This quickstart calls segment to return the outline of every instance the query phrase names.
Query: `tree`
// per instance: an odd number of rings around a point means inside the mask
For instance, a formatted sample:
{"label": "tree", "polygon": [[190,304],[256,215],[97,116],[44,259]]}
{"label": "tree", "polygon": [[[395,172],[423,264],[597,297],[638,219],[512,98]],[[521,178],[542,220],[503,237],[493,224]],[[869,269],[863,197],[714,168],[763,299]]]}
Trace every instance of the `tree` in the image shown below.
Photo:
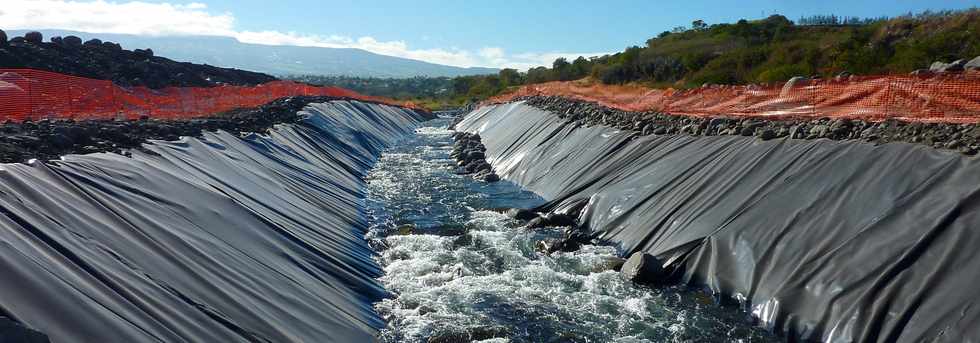
{"label": "tree", "polygon": [[546,82],[552,80],[551,76],[551,72],[548,68],[544,67],[536,67],[528,70],[527,75],[527,83],[530,84]]}
{"label": "tree", "polygon": [[521,75],[517,70],[509,68],[505,68],[498,73],[500,81],[501,87],[504,88],[523,84],[523,81]]}
{"label": "tree", "polygon": [[702,20],[699,19],[692,22],[692,29],[695,30],[702,30],[706,28],[707,28],[707,24]]}
{"label": "tree", "polygon": [[554,75],[558,80],[565,81],[573,79],[573,73],[571,69],[571,65],[565,57],[560,57],[554,61],[552,69]]}
{"label": "tree", "polygon": [[586,76],[590,72],[592,68],[593,62],[581,56],[580,56],[572,62],[572,73],[574,79],[578,79]]}

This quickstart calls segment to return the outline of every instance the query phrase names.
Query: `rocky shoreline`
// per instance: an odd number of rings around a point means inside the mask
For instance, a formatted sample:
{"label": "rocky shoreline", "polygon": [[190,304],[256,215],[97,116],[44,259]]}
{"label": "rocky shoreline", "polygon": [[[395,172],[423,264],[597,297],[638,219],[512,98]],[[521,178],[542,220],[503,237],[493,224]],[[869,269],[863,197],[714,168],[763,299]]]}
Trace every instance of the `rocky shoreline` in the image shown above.
{"label": "rocky shoreline", "polygon": [[699,136],[722,136],[727,135],[754,136],[764,140],[787,137],[793,139],[810,139],[853,140],[880,144],[892,142],[901,142],[925,145],[938,149],[956,151],[966,155],[975,155],[980,149],[980,124],[915,123],[890,120],[879,122],[824,118],[809,120],[773,120],[754,118],[741,118],[727,117],[701,118],[672,115],[654,112],[627,112],[584,101],[555,96],[531,96],[517,98],[513,101],[524,101],[527,105],[551,112],[566,120],[577,122],[583,125],[601,125],[635,131],[643,135],[685,134]]}
{"label": "rocky shoreline", "polygon": [[200,137],[203,132],[220,130],[236,133],[265,133],[276,124],[295,123],[301,119],[296,114],[308,104],[336,100],[347,100],[343,98],[314,96],[284,97],[259,107],[238,109],[208,117],[184,120],[160,120],[145,118],[134,121],[112,121],[100,120],[78,121],[52,121],[46,120],[18,123],[10,122],[0,125],[0,163],[26,162],[32,159],[43,161],[53,160],[67,154],[79,154],[109,152],[128,155],[127,149],[142,149],[141,145],[148,140],[176,140],[183,136]]}

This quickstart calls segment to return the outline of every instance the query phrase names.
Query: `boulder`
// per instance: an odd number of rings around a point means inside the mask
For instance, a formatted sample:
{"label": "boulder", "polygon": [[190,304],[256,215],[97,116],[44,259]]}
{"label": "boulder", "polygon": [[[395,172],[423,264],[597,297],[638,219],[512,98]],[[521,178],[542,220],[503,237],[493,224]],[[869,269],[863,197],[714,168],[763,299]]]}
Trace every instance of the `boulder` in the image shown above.
{"label": "boulder", "polygon": [[485,182],[490,183],[491,183],[500,181],[500,176],[492,172],[490,172],[481,179]]}
{"label": "boulder", "polygon": [[[980,70],[980,56],[978,56],[968,62],[964,65],[964,69],[969,70]],[[2,44],[2,32],[0,32],[0,44]]]}
{"label": "boulder", "polygon": [[416,230],[417,229],[415,225],[413,224],[403,224],[396,227],[394,234],[399,235],[409,235],[413,234]]}
{"label": "boulder", "polygon": [[530,228],[541,228],[547,226],[546,223],[546,218],[542,217],[536,217],[527,222],[527,227]]}
{"label": "boulder", "polygon": [[592,266],[591,272],[598,273],[610,270],[620,271],[626,260],[617,256],[608,256],[606,257],[602,257],[599,262]]}
{"label": "boulder", "polygon": [[63,42],[65,46],[70,47],[78,47],[82,45],[82,39],[76,36],[70,35],[63,38]]}
{"label": "boulder", "polygon": [[557,213],[553,213],[546,216],[547,220],[549,226],[575,226],[576,224],[575,219],[568,215]]}
{"label": "boulder", "polygon": [[620,272],[625,278],[631,281],[642,284],[653,284],[662,283],[667,275],[663,267],[662,262],[654,256],[643,252],[636,252],[631,255],[622,266]]}
{"label": "boulder", "polygon": [[967,61],[963,59],[955,61],[951,63],[946,63],[939,61],[934,62],[930,67],[929,71],[936,73],[953,72],[963,71]]}
{"label": "boulder", "polygon": [[780,93],[780,97],[788,96],[794,87],[797,87],[809,80],[805,77],[801,76],[796,76],[787,81],[784,85]]}
{"label": "boulder", "polygon": [[50,42],[58,45],[62,45],[63,41],[63,38],[59,36],[55,36],[50,38]]}
{"label": "boulder", "polygon": [[107,42],[103,42],[103,47],[110,50],[115,51],[121,51],[122,49],[121,45],[117,43],[111,42],[105,41]]}
{"label": "boulder", "polygon": [[33,31],[26,33],[24,36],[25,41],[32,44],[41,44],[43,41],[43,36],[40,32],[34,31]]}
{"label": "boulder", "polygon": [[467,153],[465,158],[468,160],[481,160],[485,159],[485,155],[482,151],[474,149],[475,150],[471,150]]}
{"label": "boulder", "polygon": [[968,62],[964,59],[960,59],[946,65],[944,69],[941,71],[946,72],[956,72],[963,71],[964,67],[967,63]]}
{"label": "boulder", "polygon": [[84,42],[84,45],[89,46],[95,47],[97,46],[101,46],[103,42],[99,39],[91,39],[89,40]]}
{"label": "boulder", "polygon": [[8,43],[8,38],[6,34],[3,30],[0,30],[0,46],[6,46]]}
{"label": "boulder", "polygon": [[764,129],[759,136],[763,141],[772,140],[770,139],[776,138],[777,135],[776,132],[771,129]]}
{"label": "boulder", "polygon": [[816,125],[811,128],[810,127],[809,134],[812,136],[819,138],[826,137],[830,130],[829,126],[820,124],[821,125]]}
{"label": "boulder", "polygon": [[507,211],[506,214],[508,217],[519,220],[526,221],[534,219],[539,217],[538,213],[528,209],[522,209],[514,208]]}

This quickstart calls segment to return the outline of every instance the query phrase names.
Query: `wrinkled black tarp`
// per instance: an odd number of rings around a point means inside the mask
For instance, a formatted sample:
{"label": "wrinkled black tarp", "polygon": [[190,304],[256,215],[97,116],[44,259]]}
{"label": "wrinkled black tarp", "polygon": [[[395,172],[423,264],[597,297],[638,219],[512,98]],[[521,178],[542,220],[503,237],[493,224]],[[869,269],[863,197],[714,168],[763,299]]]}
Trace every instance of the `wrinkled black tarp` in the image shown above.
{"label": "wrinkled black tarp", "polygon": [[469,114],[456,129],[480,133],[487,148],[487,158],[501,176],[537,192],[560,208],[579,201],[590,201],[581,218],[599,237],[622,247],[624,253],[645,250],[684,268],[684,280],[743,300],[767,326],[795,338],[840,342],[968,342],[980,342],[980,210],[980,162],[976,159],[919,145],[901,144],[874,145],[856,142],[785,140],[763,141],[749,137],[642,136],[603,127],[583,127],[565,123],[552,114],[517,103],[482,108]]}
{"label": "wrinkled black tarp", "polygon": [[301,113],[308,118],[300,125],[280,125],[268,136],[253,135],[242,137],[222,132],[206,134],[204,138],[147,144],[156,155],[134,152],[132,159],[113,154],[69,156],[53,164],[0,164],[0,314],[48,335],[55,342],[370,342],[383,323],[370,305],[385,294],[374,278],[381,274],[363,237],[367,226],[363,211],[363,176],[382,149],[413,130],[420,118],[414,112],[389,106],[340,101],[309,106]]}

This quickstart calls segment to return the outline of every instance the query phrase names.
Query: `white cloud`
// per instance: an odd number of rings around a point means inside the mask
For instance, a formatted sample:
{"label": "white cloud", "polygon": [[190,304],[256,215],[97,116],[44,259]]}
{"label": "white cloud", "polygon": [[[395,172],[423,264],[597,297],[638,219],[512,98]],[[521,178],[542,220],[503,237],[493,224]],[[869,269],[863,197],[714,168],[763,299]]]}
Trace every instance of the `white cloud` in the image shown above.
{"label": "white cloud", "polygon": [[89,1],[39,0],[5,0],[0,15],[0,25],[9,29],[61,29],[100,33],[115,33],[163,36],[168,35],[213,35],[234,37],[245,43],[362,49],[376,53],[462,67],[480,66],[517,68],[522,70],[541,65],[549,66],[556,57],[574,58],[578,56],[593,56],[605,53],[534,53],[508,54],[500,47],[485,47],[475,52],[461,49],[413,49],[405,41],[380,41],[372,37],[359,37],[308,35],[270,30],[264,31],[236,31],[234,16],[230,13],[215,14],[209,11],[206,4],[198,2],[182,4],[140,2],[140,1],[112,2],[101,0]]}
{"label": "white cloud", "polygon": [[21,0],[4,0],[3,8],[0,12],[0,23],[4,28],[19,29],[66,29],[90,32],[139,34],[146,35],[216,35],[227,36],[234,35],[234,18],[230,13],[216,14],[208,12],[206,4],[198,3],[178,4],[140,2],[136,1],[122,3],[101,1]]}

